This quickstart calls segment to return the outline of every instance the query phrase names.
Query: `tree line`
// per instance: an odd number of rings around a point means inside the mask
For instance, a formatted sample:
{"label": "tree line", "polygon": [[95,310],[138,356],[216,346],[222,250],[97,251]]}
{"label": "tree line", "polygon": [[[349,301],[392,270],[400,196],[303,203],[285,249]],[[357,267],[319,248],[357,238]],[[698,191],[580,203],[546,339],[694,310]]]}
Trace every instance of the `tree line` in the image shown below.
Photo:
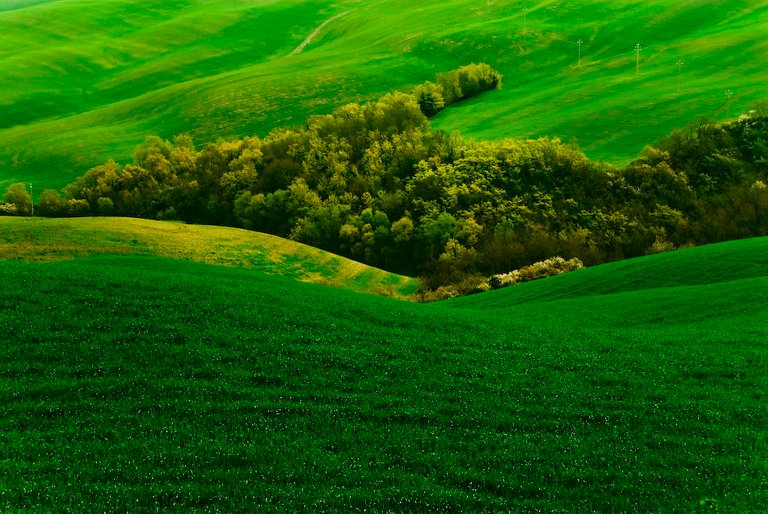
{"label": "tree line", "polygon": [[[701,120],[645,149],[639,158],[621,170],[589,159],[577,148],[556,139],[467,141],[459,135],[430,130],[428,116],[448,104],[500,85],[501,77],[487,65],[473,65],[439,76],[407,93],[391,93],[374,102],[341,106],[331,114],[310,117],[303,128],[273,130],[268,136],[216,141],[198,150],[187,135],[168,141],[152,136],[135,150],[132,162],[124,165],[111,161],[92,169],[60,191],[44,190],[35,211],[44,216],[121,215],[243,227],[286,237],[392,271],[422,277],[425,288],[447,295],[486,289],[490,275],[502,274],[557,256],[591,265],[696,244],[768,234],[768,119],[762,109],[724,125]],[[4,200],[24,215],[23,187],[12,185]]]}

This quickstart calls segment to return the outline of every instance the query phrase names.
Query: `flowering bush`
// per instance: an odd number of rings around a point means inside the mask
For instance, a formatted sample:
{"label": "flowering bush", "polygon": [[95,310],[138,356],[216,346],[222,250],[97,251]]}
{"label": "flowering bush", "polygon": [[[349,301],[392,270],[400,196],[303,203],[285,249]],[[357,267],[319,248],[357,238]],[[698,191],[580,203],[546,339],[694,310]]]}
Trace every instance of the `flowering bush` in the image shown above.
{"label": "flowering bush", "polygon": [[505,274],[498,274],[491,277],[489,282],[491,287],[495,289],[533,280],[560,274],[578,269],[583,268],[583,263],[580,259],[576,258],[568,260],[558,256],[547,259]]}
{"label": "flowering bush", "polygon": [[0,215],[16,215],[18,212],[16,205],[12,203],[0,203]]}

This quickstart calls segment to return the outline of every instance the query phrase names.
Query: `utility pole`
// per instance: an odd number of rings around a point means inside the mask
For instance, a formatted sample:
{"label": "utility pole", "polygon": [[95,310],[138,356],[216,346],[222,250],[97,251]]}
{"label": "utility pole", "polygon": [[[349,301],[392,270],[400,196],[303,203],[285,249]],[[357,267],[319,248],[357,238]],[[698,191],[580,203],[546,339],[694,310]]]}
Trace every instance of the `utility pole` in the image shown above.
{"label": "utility pole", "polygon": [[31,216],[34,217],[34,205],[33,186],[31,182],[29,185],[30,189],[31,201]]}
{"label": "utility pole", "polygon": [[640,44],[638,42],[635,46],[636,56],[636,76],[639,76],[639,58],[640,52],[642,48]]}
{"label": "utility pole", "polygon": [[582,67],[581,66],[581,47],[583,43],[582,39],[580,39],[577,41],[578,49],[578,68]]}
{"label": "utility pole", "polygon": [[727,99],[725,106],[724,105],[726,115],[728,115],[730,111],[731,102],[734,95],[733,91],[729,89],[725,91],[725,95]]}
{"label": "utility pole", "polygon": [[523,36],[525,36],[527,32],[527,14],[528,8],[524,6],[523,11],[524,20],[523,27]]}

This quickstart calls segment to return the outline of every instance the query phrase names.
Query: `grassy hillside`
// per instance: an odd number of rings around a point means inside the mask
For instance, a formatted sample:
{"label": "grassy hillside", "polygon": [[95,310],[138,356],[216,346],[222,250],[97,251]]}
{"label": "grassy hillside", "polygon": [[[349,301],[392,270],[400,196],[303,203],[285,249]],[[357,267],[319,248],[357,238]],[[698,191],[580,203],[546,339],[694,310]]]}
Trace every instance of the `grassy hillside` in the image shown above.
{"label": "grassy hillside", "polygon": [[677,288],[688,288],[713,285],[735,284],[742,280],[749,280],[768,276],[768,238],[751,238],[662,253],[579,270],[547,279],[526,283],[524,287],[510,287],[480,295],[470,296],[444,303],[453,307],[479,309],[506,309],[520,304],[550,302],[562,300],[598,298],[616,294],[646,292],[655,295],[662,294],[673,298]]}
{"label": "grassy hillside", "polygon": [[418,284],[415,279],[383,271],[309,246],[266,234],[238,229],[195,225],[127,218],[86,218],[52,219],[0,217],[0,259],[32,261],[49,261],[96,255],[113,254],[167,257],[240,268],[256,269],[264,273],[291,277],[302,281],[329,285],[359,292],[379,294],[404,298],[416,292]]}
{"label": "grassy hillside", "polygon": [[[481,510],[763,512],[768,508],[768,413],[766,409],[768,284],[765,239],[753,239],[603,266],[454,302],[422,305],[316,286],[250,271],[154,257],[106,256],[45,263],[0,262],[0,323],[6,336],[0,348],[0,433],[5,454],[0,460],[0,510],[185,510],[220,511],[271,510],[477,511]],[[675,278],[670,288],[659,277]]]}
{"label": "grassy hillside", "polygon": [[[527,35],[516,40],[514,59],[498,68],[509,77],[501,94],[474,100],[443,114],[434,124],[438,129],[455,130],[480,138],[557,136],[567,140],[574,139],[590,157],[619,163],[635,157],[646,144],[651,144],[673,128],[684,127],[698,117],[709,117],[719,120],[734,118],[752,108],[755,103],[767,100],[760,63],[768,54],[759,34],[768,27],[768,3],[719,0],[704,2],[677,2],[666,0],[653,0],[644,2],[610,1],[569,2],[542,2],[528,10],[526,15]],[[634,46],[641,44],[639,67]],[[579,66],[579,39],[582,59]]]}
{"label": "grassy hillside", "polygon": [[[595,0],[581,3],[459,0],[412,3],[398,0],[317,2],[297,0],[255,0],[236,2],[185,0],[166,2],[111,0],[95,3],[84,0],[5,2],[0,8],[4,36],[0,44],[0,70],[5,78],[0,89],[0,186],[13,181],[35,182],[38,189],[60,186],[110,156],[125,161],[136,144],[152,133],[168,138],[186,131],[200,143],[225,136],[267,133],[272,127],[302,124],[308,114],[326,113],[339,104],[371,98],[433,78],[434,74],[474,61],[486,61],[505,75],[504,88],[444,112],[434,126],[481,138],[553,136],[577,139],[591,157],[619,161],[630,159],[646,144],[699,116],[734,117],[764,97],[762,65],[767,51],[761,40],[768,23],[768,2],[713,1],[699,4],[657,0],[642,2]],[[323,22],[344,13],[323,27],[298,55],[291,55]],[[635,78],[634,44],[642,44],[640,76]],[[582,39],[582,67],[577,67],[577,40]]]}

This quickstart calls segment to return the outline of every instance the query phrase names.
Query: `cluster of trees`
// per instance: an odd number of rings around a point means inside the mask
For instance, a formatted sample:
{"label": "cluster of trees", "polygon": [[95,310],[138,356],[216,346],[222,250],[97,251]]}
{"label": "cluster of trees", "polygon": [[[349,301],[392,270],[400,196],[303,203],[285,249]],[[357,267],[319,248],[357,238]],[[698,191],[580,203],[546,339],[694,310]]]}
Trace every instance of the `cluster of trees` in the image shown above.
{"label": "cluster of trees", "polygon": [[473,64],[455,70],[437,75],[436,83],[428,81],[414,88],[413,94],[417,101],[422,111],[426,116],[431,117],[450,105],[471,97],[485,91],[501,87],[502,76],[495,70],[485,63]]}
{"label": "cluster of trees", "polygon": [[[169,142],[153,136],[135,150],[132,163],[122,166],[112,161],[94,168],[61,191],[45,190],[41,195],[35,212],[45,216],[122,215],[244,227],[290,238],[396,272],[422,276],[427,289],[450,286],[452,293],[487,288],[487,277],[560,255],[590,265],[689,245],[768,234],[768,117],[755,114],[727,124],[697,123],[645,149],[640,158],[622,170],[587,159],[577,148],[552,138],[523,141],[474,142],[431,129],[423,105],[425,85],[412,94],[394,93],[365,105],[349,104],[328,115],[311,117],[304,128],[275,130],[266,137],[214,142],[198,150],[188,136],[180,136]],[[469,82],[458,74],[456,80],[462,93]]]}

